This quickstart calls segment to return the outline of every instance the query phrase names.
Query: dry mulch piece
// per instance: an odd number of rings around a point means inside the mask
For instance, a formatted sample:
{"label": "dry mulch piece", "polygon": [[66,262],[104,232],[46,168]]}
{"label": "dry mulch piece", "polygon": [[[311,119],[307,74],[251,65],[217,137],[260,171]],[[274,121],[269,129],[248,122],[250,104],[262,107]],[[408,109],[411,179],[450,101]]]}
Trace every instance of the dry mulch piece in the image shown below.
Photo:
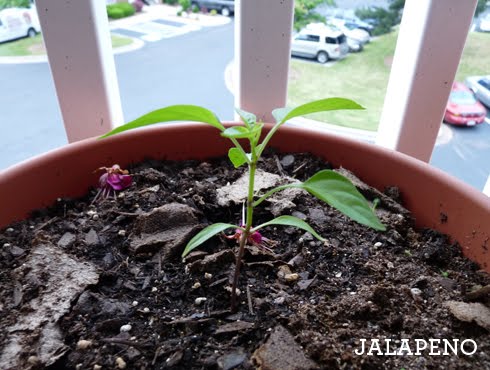
{"label": "dry mulch piece", "polygon": [[[322,243],[303,231],[289,227],[265,228],[262,234],[273,242],[271,250],[247,246],[241,278],[238,313],[229,311],[231,286],[237,243],[219,234],[183,260],[180,256],[188,240],[207,224],[218,222],[240,223],[241,216],[241,185],[244,169],[234,169],[224,157],[206,162],[171,162],[149,161],[129,167],[134,185],[111,198],[93,203],[96,188],[80,199],[59,199],[51,208],[34,212],[31,218],[0,231],[0,369],[262,369],[266,370],[343,369],[490,369],[489,276],[461,255],[459,246],[448,242],[446,237],[432,230],[416,230],[410,214],[401,204],[402,194],[392,187],[383,194],[352,178],[369,201],[380,199],[376,211],[388,230],[381,233],[361,226],[302,191],[279,193],[256,208],[255,225],[281,214],[290,214],[308,221],[327,241]],[[305,154],[284,155],[271,153],[259,164],[264,173],[263,189],[285,182],[306,179],[321,169],[329,168],[329,164]],[[457,352],[431,357],[429,349],[414,354],[416,340],[440,339],[434,351],[444,353],[444,340],[470,340],[462,350],[473,352],[472,342],[478,346],[474,354],[466,356],[457,344]],[[359,355],[362,339],[366,339],[364,353]],[[379,354],[401,350],[400,355]],[[380,343],[379,351],[370,345]]]}

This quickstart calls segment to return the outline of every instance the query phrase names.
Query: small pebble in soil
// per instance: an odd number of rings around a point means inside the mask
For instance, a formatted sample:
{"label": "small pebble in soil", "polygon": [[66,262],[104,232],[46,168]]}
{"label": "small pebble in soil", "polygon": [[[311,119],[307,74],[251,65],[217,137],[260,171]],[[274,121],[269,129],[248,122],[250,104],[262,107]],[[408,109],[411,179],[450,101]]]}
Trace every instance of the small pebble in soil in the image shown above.
{"label": "small pebble in soil", "polygon": [[193,284],[192,289],[197,289],[201,287],[201,283],[199,282],[197,282]]}
{"label": "small pebble in soil", "polygon": [[296,273],[292,273],[290,274],[286,274],[285,276],[285,280],[288,282],[293,282],[298,280],[299,279],[299,275]]}
{"label": "small pebble in soil", "polygon": [[195,303],[196,305],[200,305],[206,301],[207,301],[207,298],[205,297],[199,297],[195,299]]}
{"label": "small pebble in soil", "polygon": [[9,243],[4,243],[3,246],[4,248],[8,248],[12,245]]}
{"label": "small pebble in soil", "polygon": [[418,288],[411,288],[411,293],[415,295],[419,295],[422,294],[422,291]]}
{"label": "small pebble in soil", "polygon": [[[232,287],[228,286],[224,287],[224,289],[230,293],[232,292]],[[239,296],[241,295],[241,293],[240,289],[236,288],[236,295]]]}
{"label": "small pebble in soil", "polygon": [[274,299],[274,303],[280,305],[284,303],[285,301],[285,297],[281,296],[282,297],[278,297]]}
{"label": "small pebble in soil", "polygon": [[36,356],[30,356],[27,361],[30,364],[35,365],[39,363],[39,358]]}
{"label": "small pebble in soil", "polygon": [[94,370],[101,370],[102,368],[102,366],[97,364],[94,364],[93,369]]}
{"label": "small pebble in soil", "polygon": [[152,292],[154,293],[158,291],[158,288],[156,287],[152,287],[151,293]]}
{"label": "small pebble in soil", "polygon": [[121,369],[125,369],[127,365],[123,358],[119,357],[117,357],[115,361],[117,368]]}
{"label": "small pebble in soil", "polygon": [[122,229],[118,231],[118,235],[121,236],[125,236],[126,235],[126,231]]}
{"label": "small pebble in soil", "polygon": [[133,327],[129,324],[125,324],[127,325],[122,325],[120,328],[120,332],[129,332],[132,328]]}
{"label": "small pebble in soil", "polygon": [[7,228],[6,231],[7,233],[11,233],[15,230],[12,228]]}
{"label": "small pebble in soil", "polygon": [[281,165],[284,167],[288,167],[292,165],[294,163],[295,159],[293,155],[285,155],[280,161]]}
{"label": "small pebble in soil", "polygon": [[382,246],[382,243],[380,242],[376,242],[374,245],[375,248],[378,248]]}
{"label": "small pebble in soil", "polygon": [[393,269],[394,268],[394,264],[390,261],[391,262],[387,262],[387,266],[389,269]]}
{"label": "small pebble in soil", "polygon": [[150,310],[148,307],[144,307],[146,308],[143,308],[143,312],[147,313],[151,311]]}
{"label": "small pebble in soil", "polygon": [[82,340],[84,339],[77,341],[77,349],[79,349],[84,350],[88,348],[92,345],[92,341],[88,340]]}
{"label": "small pebble in soil", "polygon": [[97,214],[97,212],[93,210],[88,210],[86,213],[87,215],[91,217]]}
{"label": "small pebble in soil", "polygon": [[207,271],[204,275],[204,278],[208,280],[212,279],[213,275],[211,273],[207,273]]}
{"label": "small pebble in soil", "polygon": [[138,301],[133,301],[132,304],[133,306],[137,306],[138,305]]}
{"label": "small pebble in soil", "polygon": [[342,273],[340,272],[336,273],[335,276],[336,278],[340,278],[342,275]]}

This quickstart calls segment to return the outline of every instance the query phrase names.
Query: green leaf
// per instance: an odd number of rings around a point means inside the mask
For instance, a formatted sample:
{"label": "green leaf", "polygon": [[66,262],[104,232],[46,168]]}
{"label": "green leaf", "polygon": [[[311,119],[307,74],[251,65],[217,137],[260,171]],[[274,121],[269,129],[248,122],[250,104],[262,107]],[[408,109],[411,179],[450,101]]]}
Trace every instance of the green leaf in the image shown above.
{"label": "green leaf", "polygon": [[236,108],[235,110],[239,116],[240,116],[243,121],[248,127],[252,127],[256,122],[256,116],[252,113]]}
{"label": "green leaf", "polygon": [[228,156],[235,168],[238,168],[244,164],[247,163],[247,158],[245,154],[240,149],[236,148],[230,148],[229,153],[228,151]]}
{"label": "green leaf", "polygon": [[207,123],[223,132],[225,129],[215,114],[207,109],[202,107],[191,105],[175,105],[156,110],[146,114],[124,125],[117,127],[111,131],[100,137],[101,139],[118,133],[137,128],[158,123],[176,121],[191,121]]}
{"label": "green leaf", "polygon": [[237,139],[244,138],[249,138],[253,136],[253,134],[251,130],[246,127],[242,126],[234,126],[226,129],[221,133],[222,136],[228,138],[233,138]]}
{"label": "green leaf", "polygon": [[199,246],[212,237],[217,234],[227,229],[232,228],[240,228],[239,226],[231,224],[223,223],[217,223],[208,226],[202,230],[191,239],[188,243],[183,252],[182,257],[184,257],[190,252],[194,249]]}
{"label": "green leaf", "polygon": [[326,240],[320,236],[309,224],[302,220],[296,217],[284,215],[285,216],[280,216],[272,220],[262,224],[258,226],[253,229],[254,231],[266,226],[273,225],[279,225],[292,226],[297,228],[302,229],[310,233],[315,237],[321,241]]}
{"label": "green leaf", "polygon": [[289,108],[280,108],[276,109],[272,112],[276,122],[280,125],[292,118],[302,116],[313,113],[335,110],[352,109],[364,109],[362,106],[351,100],[343,98],[328,98],[326,99],[318,100],[301,105],[293,109]]}
{"label": "green leaf", "polygon": [[292,108],[282,107],[284,108],[278,108],[273,110],[272,113],[272,114],[275,119],[276,123],[280,124],[283,123],[283,119],[294,109]]}
{"label": "green leaf", "polygon": [[365,198],[359,192],[350,180],[336,172],[329,170],[324,170],[317,173],[303,183],[295,186],[304,189],[314,196],[327,203],[355,221],[359,223],[370,227],[374,229],[384,231],[386,228],[380,221],[369,205]]}

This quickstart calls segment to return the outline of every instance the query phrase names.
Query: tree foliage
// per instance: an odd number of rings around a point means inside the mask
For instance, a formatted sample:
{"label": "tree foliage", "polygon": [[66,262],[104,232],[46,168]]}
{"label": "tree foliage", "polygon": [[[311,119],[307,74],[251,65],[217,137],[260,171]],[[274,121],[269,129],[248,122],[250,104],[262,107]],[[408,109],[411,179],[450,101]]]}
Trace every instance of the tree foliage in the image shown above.
{"label": "tree foliage", "polygon": [[487,0],[478,0],[476,7],[475,13],[475,17],[482,13],[487,7]]}
{"label": "tree foliage", "polygon": [[379,35],[384,34],[390,32],[393,26],[400,23],[401,19],[401,15],[405,4],[405,0],[390,0],[390,3],[388,9],[380,7],[361,8],[356,10],[355,14],[361,19],[370,21],[373,24],[374,28],[371,35]]}
{"label": "tree foliage", "polygon": [[[374,35],[378,35],[388,33],[393,26],[400,23],[403,9],[405,4],[405,0],[390,0],[390,3],[387,9],[379,7],[361,8],[356,10],[356,15],[363,20],[372,20],[375,24],[375,28],[372,33]],[[485,11],[487,7],[487,0],[478,0],[475,12],[475,17]]]}
{"label": "tree foliage", "polygon": [[335,4],[334,0],[295,0],[294,17],[294,26],[295,30],[299,30],[304,27],[308,24],[314,22],[325,22],[325,17],[317,13],[315,10],[316,7],[322,4],[326,4],[334,6]]}
{"label": "tree foliage", "polygon": [[12,7],[29,8],[30,6],[30,1],[28,0],[0,0],[0,9],[8,8]]}

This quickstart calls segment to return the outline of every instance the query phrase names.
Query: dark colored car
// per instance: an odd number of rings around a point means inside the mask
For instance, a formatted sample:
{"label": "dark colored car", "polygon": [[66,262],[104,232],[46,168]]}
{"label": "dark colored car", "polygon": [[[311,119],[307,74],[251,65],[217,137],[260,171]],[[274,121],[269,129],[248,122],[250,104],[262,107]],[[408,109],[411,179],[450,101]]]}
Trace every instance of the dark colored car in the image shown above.
{"label": "dark colored car", "polygon": [[212,10],[213,9],[217,11],[224,16],[229,16],[234,14],[235,5],[233,0],[192,0],[191,3],[192,6],[196,6],[202,9]]}

